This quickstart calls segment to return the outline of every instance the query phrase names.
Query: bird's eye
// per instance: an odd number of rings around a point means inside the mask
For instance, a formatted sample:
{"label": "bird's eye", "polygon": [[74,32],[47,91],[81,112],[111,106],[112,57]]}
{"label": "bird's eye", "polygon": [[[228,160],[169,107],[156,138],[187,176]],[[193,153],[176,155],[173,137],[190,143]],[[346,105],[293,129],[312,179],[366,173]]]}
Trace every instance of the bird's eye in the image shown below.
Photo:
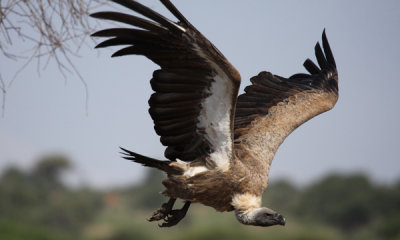
{"label": "bird's eye", "polygon": [[272,216],[272,214],[266,213],[264,213],[264,217],[268,217]]}

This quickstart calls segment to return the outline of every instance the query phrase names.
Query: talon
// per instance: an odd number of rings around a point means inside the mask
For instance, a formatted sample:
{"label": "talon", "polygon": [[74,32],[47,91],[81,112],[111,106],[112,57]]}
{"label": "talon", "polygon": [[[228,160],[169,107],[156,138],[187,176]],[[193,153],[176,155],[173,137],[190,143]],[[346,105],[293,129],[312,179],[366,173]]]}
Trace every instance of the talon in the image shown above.
{"label": "talon", "polygon": [[177,199],[172,198],[166,203],[162,204],[162,206],[154,212],[152,216],[148,219],[147,220],[151,222],[154,221],[158,221],[166,218],[168,215],[172,210],[172,208],[176,200]]}
{"label": "talon", "polygon": [[171,198],[167,203],[162,204],[162,206],[154,212],[152,216],[147,220],[151,222],[154,221],[164,220],[162,224],[158,224],[159,227],[171,227],[175,225],[181,221],[185,216],[188,209],[190,205],[190,202],[185,202],[185,205],[179,210],[172,210],[174,204],[176,199]]}
{"label": "talon", "polygon": [[163,215],[165,215],[163,210],[165,210],[161,208],[157,210],[153,213],[153,215],[147,220],[151,222],[152,221],[158,221],[164,218],[165,216]]}
{"label": "talon", "polygon": [[158,227],[170,227],[174,226],[180,222],[185,216],[190,205],[190,202],[186,202],[182,209],[178,210],[174,210],[170,211],[168,215],[164,218],[164,222]]}

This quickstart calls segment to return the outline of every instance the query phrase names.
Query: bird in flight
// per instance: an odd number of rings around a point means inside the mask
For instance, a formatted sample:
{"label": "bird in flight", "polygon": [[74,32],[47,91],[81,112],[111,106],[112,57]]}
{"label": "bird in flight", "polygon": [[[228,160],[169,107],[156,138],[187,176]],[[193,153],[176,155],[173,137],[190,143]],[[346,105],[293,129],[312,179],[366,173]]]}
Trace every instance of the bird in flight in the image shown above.
{"label": "bird in flight", "polygon": [[[159,0],[179,21],[174,22],[149,8],[133,0],[112,0],[143,17],[117,12],[108,11],[93,13],[92,17],[128,24],[133,27],[104,29],[91,35],[95,37],[108,37],[95,48],[124,45],[126,46],[114,53],[113,57],[127,55],[143,55],[161,67],[153,73],[150,83],[154,91],[149,100],[149,112],[154,122],[154,128],[166,150],[164,155],[168,160],[153,159],[122,148],[125,158],[149,167],[155,168],[165,172],[168,177],[162,182],[165,187],[163,194],[170,199],[150,217],[149,221],[162,221],[159,227],[170,227],[175,225],[186,215],[191,203],[199,203],[212,207],[218,211],[234,211],[237,219],[241,224],[260,226],[285,225],[285,218],[274,210],[261,206],[261,197],[267,185],[271,163],[279,146],[290,133],[303,123],[317,115],[333,108],[338,98],[338,75],[334,58],[324,30],[322,36],[322,48],[318,42],[315,47],[315,54],[319,67],[308,58],[303,64],[309,74],[299,73],[286,78],[264,71],[250,79],[252,84],[246,87],[243,94],[238,95],[241,78],[239,73],[217,48],[191,24],[169,0]],[[172,209],[177,198],[186,201],[182,209]]]}

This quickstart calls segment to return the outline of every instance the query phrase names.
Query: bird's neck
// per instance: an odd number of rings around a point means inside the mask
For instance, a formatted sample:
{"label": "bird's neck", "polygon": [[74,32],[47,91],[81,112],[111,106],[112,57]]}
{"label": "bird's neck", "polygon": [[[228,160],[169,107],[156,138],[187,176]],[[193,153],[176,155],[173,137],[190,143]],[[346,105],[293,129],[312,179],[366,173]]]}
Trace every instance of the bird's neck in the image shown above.
{"label": "bird's neck", "polygon": [[257,209],[248,210],[250,211],[235,210],[235,215],[238,221],[243,224],[248,225],[255,225],[255,217],[260,208],[255,208]]}
{"label": "bird's neck", "polygon": [[261,205],[261,196],[257,196],[249,193],[245,193],[241,194],[235,194],[232,199],[232,205],[235,209],[235,215],[238,221],[243,224],[249,225],[253,225],[255,220],[254,221],[254,217],[256,214]]}

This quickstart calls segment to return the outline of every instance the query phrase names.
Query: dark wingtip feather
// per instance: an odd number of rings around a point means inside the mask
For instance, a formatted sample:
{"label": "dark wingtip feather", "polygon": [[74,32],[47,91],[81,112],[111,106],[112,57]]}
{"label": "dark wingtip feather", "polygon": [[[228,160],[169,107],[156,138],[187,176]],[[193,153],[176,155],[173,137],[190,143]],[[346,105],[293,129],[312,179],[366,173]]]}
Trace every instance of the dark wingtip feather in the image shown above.
{"label": "dark wingtip feather", "polygon": [[320,72],[320,70],[318,66],[311,60],[310,59],[306,59],[304,63],[303,64],[303,65],[310,74],[316,74]]}
{"label": "dark wingtip feather", "polygon": [[88,15],[91,17],[96,18],[100,18],[99,15],[100,12],[95,12],[97,13],[92,13]]}
{"label": "dark wingtip feather", "polygon": [[136,16],[117,12],[107,11],[103,11],[101,12],[97,12],[90,15],[92,17],[99,19],[115,21],[123,23],[140,28],[148,30],[156,31],[160,31],[167,30],[167,28],[160,25],[152,21],[147,20]]}
{"label": "dark wingtip feather", "polygon": [[112,37],[118,35],[116,34],[116,30],[115,28],[113,29],[104,29],[96,32],[90,35],[92,37]]}
{"label": "dark wingtip feather", "polygon": [[185,32],[185,29],[184,29],[180,26],[172,21],[163,16],[138,2],[129,0],[112,0],[112,1],[132,10],[164,26],[173,31],[181,32]]}
{"label": "dark wingtip feather", "polygon": [[189,21],[185,18],[175,6],[168,0],[160,0],[165,7],[181,22],[188,26],[190,25]]}
{"label": "dark wingtip feather", "polygon": [[97,31],[97,32],[91,34],[90,36],[93,37],[101,37],[101,33],[102,29],[101,31]]}
{"label": "dark wingtip feather", "polygon": [[117,57],[127,55],[137,54],[134,51],[133,53],[133,49],[137,49],[133,46],[130,46],[119,50],[113,54],[112,55],[111,57]]}
{"label": "dark wingtip feather", "polygon": [[113,38],[104,41],[95,46],[95,48],[103,48],[111,46],[124,45],[130,45],[132,44],[132,40],[128,39],[118,38]]}
{"label": "dark wingtip feather", "polygon": [[323,69],[329,69],[334,70],[331,68],[336,68],[336,64],[333,55],[328,41],[326,35],[326,31],[324,28],[322,35],[322,49],[319,42],[316,43],[315,48],[314,48],[317,61],[319,66],[316,65],[312,60],[308,59],[304,62],[303,66],[312,74],[317,74]]}
{"label": "dark wingtip feather", "polygon": [[322,49],[320,45],[318,41],[315,47],[315,54],[319,65],[321,69],[326,69],[328,66],[328,64],[323,51],[322,50]]}
{"label": "dark wingtip feather", "polygon": [[332,66],[336,67],[335,58],[334,60],[333,54],[330,47],[326,34],[326,30],[324,28],[322,36],[322,42],[326,58],[329,64],[334,65]]}

